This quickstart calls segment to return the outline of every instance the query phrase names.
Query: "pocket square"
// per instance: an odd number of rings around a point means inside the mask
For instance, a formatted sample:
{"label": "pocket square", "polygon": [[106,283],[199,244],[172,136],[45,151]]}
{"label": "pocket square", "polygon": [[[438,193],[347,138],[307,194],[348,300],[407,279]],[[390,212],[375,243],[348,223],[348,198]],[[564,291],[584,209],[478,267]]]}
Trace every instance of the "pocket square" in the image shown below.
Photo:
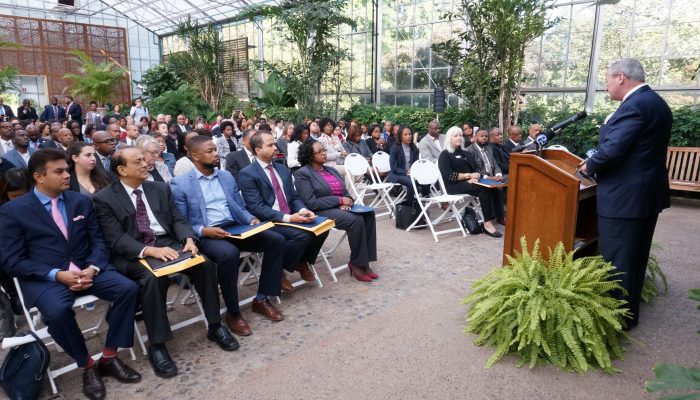
{"label": "pocket square", "polygon": [[74,218],[73,219],[74,222],[77,221],[81,220],[85,218],[83,215],[79,215]]}

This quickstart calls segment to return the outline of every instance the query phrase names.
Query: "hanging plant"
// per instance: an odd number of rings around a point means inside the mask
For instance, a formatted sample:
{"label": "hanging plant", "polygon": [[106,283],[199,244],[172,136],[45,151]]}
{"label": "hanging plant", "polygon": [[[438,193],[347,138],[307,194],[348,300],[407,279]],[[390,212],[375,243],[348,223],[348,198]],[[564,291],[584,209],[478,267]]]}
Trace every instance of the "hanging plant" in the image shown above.
{"label": "hanging plant", "polygon": [[623,330],[623,319],[629,315],[624,302],[610,297],[609,292],[623,289],[615,279],[614,267],[599,257],[589,257],[574,259],[573,252],[567,253],[561,241],[550,254],[549,259],[542,258],[537,240],[532,250],[528,253],[526,241],[522,237],[521,242],[523,251],[512,257],[508,255],[509,265],[503,268],[496,268],[474,283],[472,292],[463,301],[469,306],[465,333],[477,333],[476,344],[493,346],[497,349],[484,366],[490,367],[510,352],[520,356],[519,366],[529,363],[530,369],[539,363],[549,363],[563,370],[583,373],[596,366],[609,373],[617,371],[612,364],[613,359],[622,358],[624,349],[620,343],[621,337],[627,337]]}

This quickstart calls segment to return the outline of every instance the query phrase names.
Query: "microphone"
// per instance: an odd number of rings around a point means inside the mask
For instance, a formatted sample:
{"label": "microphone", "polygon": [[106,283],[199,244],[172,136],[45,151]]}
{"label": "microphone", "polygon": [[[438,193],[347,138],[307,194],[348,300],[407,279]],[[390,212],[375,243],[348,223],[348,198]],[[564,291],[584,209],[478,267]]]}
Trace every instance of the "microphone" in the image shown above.
{"label": "microphone", "polygon": [[531,146],[535,142],[542,147],[544,146],[565,128],[574,123],[587,117],[587,111],[582,111],[564,120],[559,122],[554,125],[542,133],[540,133],[535,137],[534,142],[526,144],[522,144],[515,147],[511,152],[520,152]]}

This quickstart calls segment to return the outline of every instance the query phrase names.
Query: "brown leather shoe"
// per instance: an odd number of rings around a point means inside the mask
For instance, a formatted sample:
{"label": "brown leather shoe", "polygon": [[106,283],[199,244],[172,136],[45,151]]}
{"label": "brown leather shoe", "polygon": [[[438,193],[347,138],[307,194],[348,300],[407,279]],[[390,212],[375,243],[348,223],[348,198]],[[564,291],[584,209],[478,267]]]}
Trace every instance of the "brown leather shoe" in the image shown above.
{"label": "brown leather shoe", "polygon": [[271,303],[269,299],[265,299],[267,300],[261,301],[253,300],[252,305],[252,311],[255,313],[260,314],[267,319],[273,321],[283,321],[284,317]]}
{"label": "brown leather shoe", "polygon": [[293,290],[293,286],[290,282],[286,276],[287,275],[283,272],[282,271],[281,280],[281,290],[284,291],[288,292]]}
{"label": "brown leather shoe", "polygon": [[296,271],[298,271],[302,279],[309,282],[315,281],[315,276],[313,272],[311,270],[306,262],[301,262],[296,265]]}
{"label": "brown leather shoe", "polygon": [[100,375],[104,377],[110,376],[116,378],[119,382],[126,383],[135,383],[140,382],[142,378],[140,374],[121,361],[119,357],[113,357],[111,358],[101,358],[96,366]]}
{"label": "brown leather shoe", "polygon": [[229,314],[227,314],[225,319],[230,331],[235,334],[239,336],[248,336],[252,334],[252,331],[248,324],[240,314],[236,316]]}

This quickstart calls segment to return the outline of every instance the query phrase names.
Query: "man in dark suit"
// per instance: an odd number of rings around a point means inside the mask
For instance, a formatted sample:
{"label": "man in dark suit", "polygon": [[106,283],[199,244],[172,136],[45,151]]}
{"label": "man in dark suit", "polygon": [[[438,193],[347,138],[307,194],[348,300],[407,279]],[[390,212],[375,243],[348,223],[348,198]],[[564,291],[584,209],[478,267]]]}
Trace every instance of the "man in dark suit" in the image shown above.
{"label": "man in dark suit", "polygon": [[512,152],[513,148],[514,148],[520,144],[522,139],[522,131],[520,127],[516,125],[511,125],[507,130],[508,136],[508,140],[503,143],[503,147],[508,153]]}
{"label": "man in dark suit", "polygon": [[[242,195],[247,208],[255,217],[262,221],[273,221],[299,223],[310,223],[316,215],[307,208],[299,198],[293,184],[291,171],[287,167],[273,161],[277,151],[274,137],[270,132],[258,131],[250,137],[250,146],[255,154],[256,158],[249,166],[241,170],[239,182]],[[280,234],[286,238],[285,252],[283,263],[283,267],[290,272],[298,271],[302,279],[306,281],[315,281],[315,274],[309,269],[309,264],[314,264],[320,250],[329,232],[316,236],[310,232],[287,226],[275,226],[272,230]],[[282,273],[282,277],[285,282],[286,278]],[[284,282],[285,287],[289,284]]]}
{"label": "man in dark suit", "polygon": [[[112,262],[124,275],[138,283],[144,320],[150,341],[149,359],[157,376],[168,378],[177,375],[178,369],[165,347],[165,342],[173,338],[167,315],[166,298],[169,281],[168,276],[158,277],[139,263],[139,258],[152,257],[166,261],[175,259],[179,252],[173,248],[182,243],[182,251],[198,252],[191,227],[182,217],[175,206],[169,186],[165,183],[147,181],[148,173],[143,153],[136,148],[127,147],[116,151],[111,160],[111,170],[120,179],[97,193],[93,199],[104,235],[111,252]],[[217,343],[223,350],[230,351],[238,349],[239,343],[221,323],[218,293],[214,266],[207,262],[182,271],[190,278],[200,297],[208,325],[207,339]]]}
{"label": "man in dark suit", "polygon": [[178,142],[178,148],[179,156],[178,158],[186,156],[187,152],[184,148],[185,140],[185,135],[189,132],[193,130],[191,125],[187,124],[187,120],[185,116],[181,114],[176,117],[176,122]]}
{"label": "man in dark suit", "polygon": [[38,150],[40,146],[44,139],[40,137],[39,133],[39,129],[35,124],[30,124],[26,126],[26,130],[29,140],[29,147],[35,150]]}
{"label": "man in dark suit", "polygon": [[242,141],[243,149],[229,153],[226,157],[225,162],[226,168],[234,177],[237,181],[239,178],[240,170],[250,165],[254,157],[253,153],[250,146],[250,139],[256,131],[252,129],[248,129],[243,132]]}
{"label": "man in dark suit", "polygon": [[113,180],[117,178],[111,173],[111,157],[114,153],[116,149],[116,140],[112,135],[105,131],[97,131],[92,136],[93,144],[95,148],[96,163],[96,167],[101,168],[108,173]]}
{"label": "man in dark suit", "polygon": [[73,143],[74,139],[73,135],[70,129],[66,128],[61,128],[56,131],[55,128],[60,126],[60,124],[52,124],[51,129],[51,133],[54,140],[49,140],[45,141],[40,145],[40,149],[45,148],[56,148],[65,152],[67,152],[69,148]]}
{"label": "man in dark suit", "polygon": [[509,164],[510,152],[506,150],[503,144],[504,139],[502,132],[500,128],[495,127],[490,130],[489,136],[489,143],[488,147],[490,147],[492,151],[494,159],[503,174],[506,175],[509,173]]}
{"label": "man in dark suit", "polygon": [[9,106],[5,105],[4,106],[4,101],[2,97],[0,97],[0,121],[8,121],[15,116],[14,115],[14,114]]}
{"label": "man in dark suit", "polygon": [[[489,133],[484,129],[480,129],[475,134],[475,141],[467,148],[466,152],[471,153],[479,169],[479,173],[486,179],[497,181],[501,181],[505,179],[503,173],[495,159],[493,152],[489,144]],[[495,209],[496,219],[498,223],[505,225],[505,211],[503,198],[503,189],[496,189],[497,197],[495,201],[496,206]]]}
{"label": "man in dark suit", "polygon": [[39,119],[43,122],[63,122],[66,116],[64,108],[58,104],[58,99],[55,95],[51,99],[51,105],[46,105]]}
{"label": "man in dark suit", "polygon": [[632,317],[627,324],[628,329],[637,325],[639,318],[639,306],[652,239],[659,213],[670,206],[670,193],[668,176],[665,164],[673,120],[672,113],[666,102],[645,83],[644,68],[638,60],[627,58],[612,63],[606,73],[606,88],[612,100],[622,101],[619,107],[601,126],[597,153],[587,159],[580,169],[583,173],[597,176],[597,208],[600,251],[604,259],[614,265],[617,271],[624,273],[613,279],[619,279],[627,294],[615,293],[615,297],[627,300]]}
{"label": "man in dark suit", "polygon": [[[87,197],[68,190],[70,177],[65,153],[54,149],[38,150],[30,160],[28,169],[35,185],[32,191],[0,207],[0,229],[3,233],[0,250],[6,273],[19,279],[25,302],[28,307],[37,307],[52,337],[83,370],[83,392],[91,399],[105,398],[105,388],[100,376],[112,376],[123,382],[139,382],[141,376],[117,358],[117,349],[132,347],[134,330],[133,325],[134,313],[138,299],[138,289],[135,284],[117,272],[108,260],[108,255],[91,202]],[[102,359],[96,364],[88,354],[83,336],[74,316],[73,303],[76,296],[93,295],[110,302],[109,325]]]}
{"label": "man in dark suit", "polygon": [[29,138],[26,131],[22,130],[14,132],[12,139],[14,149],[4,154],[2,157],[16,166],[23,168],[27,168],[28,162],[31,156],[36,151],[29,147]]}
{"label": "man in dark suit", "polygon": [[78,121],[79,125],[82,126],[83,121],[82,115],[83,113],[80,104],[74,102],[73,96],[64,96],[66,118],[70,121]]}
{"label": "man in dark suit", "polygon": [[272,321],[281,321],[284,317],[270,302],[268,297],[280,295],[280,290],[285,240],[283,236],[270,230],[261,232],[247,239],[233,240],[227,238],[228,234],[223,228],[238,225],[254,225],[261,221],[246,210],[239,194],[239,189],[233,177],[226,171],[216,169],[220,162],[215,143],[207,136],[200,135],[189,139],[188,149],[194,168],[185,174],[175,177],[171,182],[175,203],[192,226],[193,230],[199,239],[199,247],[205,255],[217,264],[217,273],[221,290],[227,309],[226,320],[230,329],[238,335],[245,336],[250,335],[252,331],[240,312],[237,288],[240,251],[264,252],[257,295],[252,304],[252,311],[259,314]]}

